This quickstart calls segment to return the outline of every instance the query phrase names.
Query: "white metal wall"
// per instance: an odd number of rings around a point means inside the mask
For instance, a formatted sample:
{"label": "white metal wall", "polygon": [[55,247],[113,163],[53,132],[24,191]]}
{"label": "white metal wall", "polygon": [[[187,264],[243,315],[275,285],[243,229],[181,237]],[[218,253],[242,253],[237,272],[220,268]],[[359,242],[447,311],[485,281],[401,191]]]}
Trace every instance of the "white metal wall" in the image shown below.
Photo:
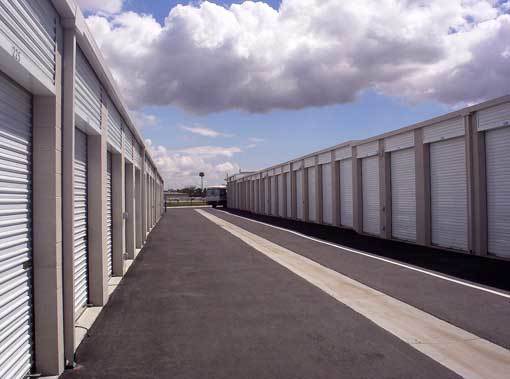
{"label": "white metal wall", "polygon": [[112,253],[113,255],[112,233],[113,225],[112,208],[113,210],[112,203],[112,155],[109,151],[107,154],[107,160],[106,183],[106,243],[107,265],[107,272],[109,277],[113,277],[113,266],[112,262],[113,260]]}
{"label": "white metal wall", "polygon": [[24,378],[30,371],[32,359],[32,294],[31,290],[32,262],[32,123],[31,95],[0,75],[0,378]]}
{"label": "white metal wall", "polygon": [[460,137],[430,144],[431,201],[432,244],[442,247],[467,250],[467,187],[464,137]]}
{"label": "white metal wall", "polygon": [[327,163],[322,165],[322,203],[323,211],[322,209],[323,217],[323,222],[327,224],[332,224],[333,220],[332,187],[332,172],[331,163]]}
{"label": "white metal wall", "polygon": [[380,187],[379,182],[379,160],[378,156],[374,156],[362,159],[362,192],[363,226],[363,231],[370,234],[376,235],[380,235],[380,195],[379,191]]}
{"label": "white metal wall", "polygon": [[317,215],[317,193],[316,189],[317,183],[316,167],[311,167],[307,169],[308,179],[308,217],[310,221],[316,222],[317,220],[316,213]]}
{"label": "white metal wall", "polygon": [[486,150],[487,202],[488,230],[488,249],[489,253],[499,256],[510,258],[510,127],[503,128],[487,131],[485,136]]}
{"label": "white metal wall", "polygon": [[340,173],[339,172],[340,183],[340,221],[341,225],[346,226],[353,227],[353,205],[352,182],[352,159],[346,159],[341,161],[339,167]]}
{"label": "white metal wall", "polygon": [[78,318],[81,314],[86,306],[88,299],[88,223],[87,170],[87,138],[86,134],[75,128],[75,150],[74,173],[74,297],[75,317]]}
{"label": "white metal wall", "polygon": [[291,183],[291,172],[289,172],[285,174],[286,186],[288,187],[286,188],[287,202],[286,206],[287,208],[287,218],[291,218],[292,214],[292,199],[291,192],[292,188]]}
{"label": "white metal wall", "polygon": [[264,214],[269,215],[270,213],[270,179],[271,178],[268,177],[264,178],[264,195],[265,199],[264,206]]}
{"label": "white metal wall", "polygon": [[415,156],[414,149],[410,148],[391,152],[391,171],[392,225],[392,234],[394,238],[410,241],[416,241],[416,205],[415,174]]}
{"label": "white metal wall", "polygon": [[284,214],[285,206],[286,206],[284,202],[284,174],[281,174],[277,176],[278,184],[278,215],[283,218]]}
{"label": "white metal wall", "polygon": [[299,170],[297,171],[296,172],[296,193],[297,219],[302,220],[304,219],[304,215],[303,192],[303,170]]}

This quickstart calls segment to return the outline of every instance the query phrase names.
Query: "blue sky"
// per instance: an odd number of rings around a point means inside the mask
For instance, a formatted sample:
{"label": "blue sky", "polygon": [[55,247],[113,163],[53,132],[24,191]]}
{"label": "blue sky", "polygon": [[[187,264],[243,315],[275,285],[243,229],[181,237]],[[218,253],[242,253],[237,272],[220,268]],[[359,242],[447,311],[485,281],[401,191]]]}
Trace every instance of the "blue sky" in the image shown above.
{"label": "blue sky", "polygon": [[[88,23],[130,106],[139,122],[144,138],[149,139],[168,186],[173,187],[199,183],[197,172],[204,171],[210,184],[220,184],[227,171],[261,169],[313,151],[352,139],[362,139],[446,113],[461,106],[505,94],[510,86],[510,1],[472,0],[470,4],[457,0],[446,3],[430,0],[442,6],[415,8],[396,1],[360,0],[360,7],[337,0],[281,0],[266,0],[271,9],[260,4],[221,1],[195,2],[168,0],[79,0],[88,17]],[[186,6],[177,12],[171,11],[178,3]],[[237,9],[229,8],[232,3],[241,4]],[[171,20],[165,25],[165,18],[172,12]]]}

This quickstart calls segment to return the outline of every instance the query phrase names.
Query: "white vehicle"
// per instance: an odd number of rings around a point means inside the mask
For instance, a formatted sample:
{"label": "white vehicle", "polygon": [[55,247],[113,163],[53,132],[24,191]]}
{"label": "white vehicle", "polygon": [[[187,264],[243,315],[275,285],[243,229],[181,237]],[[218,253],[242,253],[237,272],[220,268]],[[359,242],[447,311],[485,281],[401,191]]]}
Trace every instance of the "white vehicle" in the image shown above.
{"label": "white vehicle", "polygon": [[227,205],[227,191],[225,186],[213,186],[215,187],[211,187],[207,188],[206,193],[206,201],[208,205],[212,205],[213,208],[215,208],[219,205],[226,207]]}

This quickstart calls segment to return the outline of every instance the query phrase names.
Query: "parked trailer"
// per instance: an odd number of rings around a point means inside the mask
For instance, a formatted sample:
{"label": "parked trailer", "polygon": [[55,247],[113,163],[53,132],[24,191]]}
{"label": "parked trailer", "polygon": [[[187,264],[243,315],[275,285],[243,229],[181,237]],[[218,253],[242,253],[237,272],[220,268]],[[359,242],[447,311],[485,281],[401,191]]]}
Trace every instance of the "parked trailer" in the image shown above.
{"label": "parked trailer", "polygon": [[250,211],[255,213],[352,229],[358,233],[485,256],[491,256],[504,259],[510,258],[510,165],[510,96],[504,96],[429,120],[364,140],[346,142],[257,172],[244,174],[242,178],[232,176],[227,179],[230,188],[240,181],[253,183],[254,199],[261,199]]}

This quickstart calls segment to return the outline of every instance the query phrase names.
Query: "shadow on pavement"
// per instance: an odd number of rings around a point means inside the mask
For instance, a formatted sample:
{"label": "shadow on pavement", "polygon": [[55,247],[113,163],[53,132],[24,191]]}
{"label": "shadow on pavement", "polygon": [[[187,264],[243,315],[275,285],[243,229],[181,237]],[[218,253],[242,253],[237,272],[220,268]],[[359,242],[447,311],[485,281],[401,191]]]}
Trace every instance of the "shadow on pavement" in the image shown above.
{"label": "shadow on pavement", "polygon": [[377,238],[358,234],[351,230],[324,225],[315,224],[269,216],[253,214],[249,212],[227,209],[222,209],[226,212],[291,230],[330,242],[366,252],[448,275],[453,277],[504,290],[510,292],[510,261],[496,259],[491,257],[483,257],[436,248],[425,247],[402,242]]}

